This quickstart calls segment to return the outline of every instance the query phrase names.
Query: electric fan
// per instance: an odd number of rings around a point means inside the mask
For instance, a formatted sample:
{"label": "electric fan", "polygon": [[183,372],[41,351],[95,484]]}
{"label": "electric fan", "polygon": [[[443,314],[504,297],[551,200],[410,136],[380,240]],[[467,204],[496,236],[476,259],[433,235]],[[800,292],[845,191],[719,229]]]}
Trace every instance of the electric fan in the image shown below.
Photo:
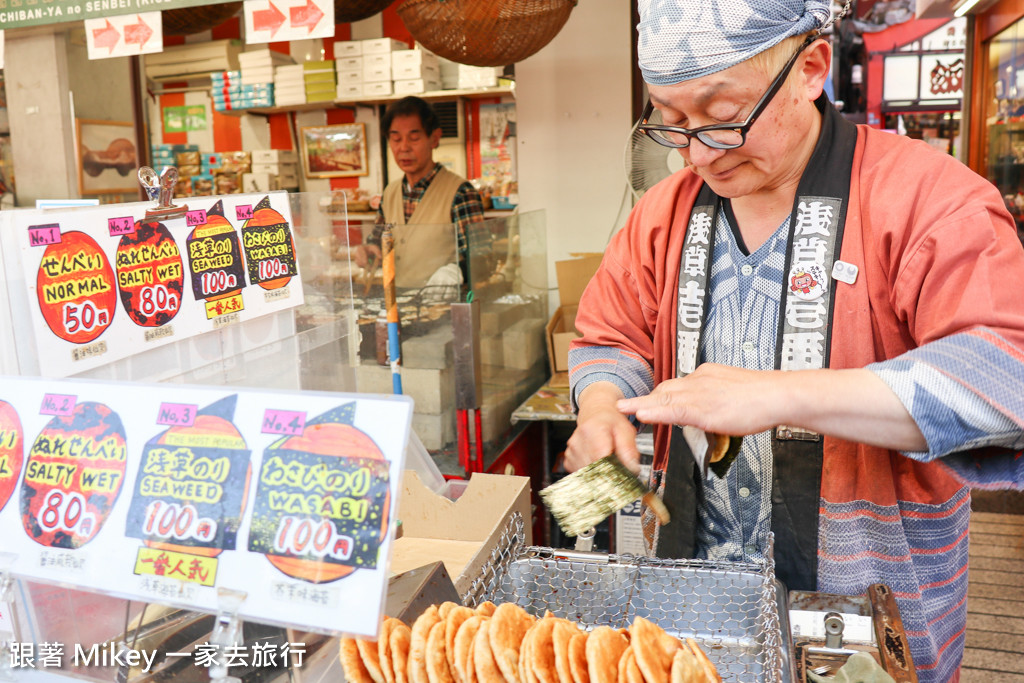
{"label": "electric fan", "polygon": [[[630,131],[625,150],[625,168],[628,185],[636,200],[655,184],[684,167],[685,162],[678,150],[660,145],[639,130],[639,120]],[[650,119],[650,123],[661,123],[660,111],[654,110]]]}

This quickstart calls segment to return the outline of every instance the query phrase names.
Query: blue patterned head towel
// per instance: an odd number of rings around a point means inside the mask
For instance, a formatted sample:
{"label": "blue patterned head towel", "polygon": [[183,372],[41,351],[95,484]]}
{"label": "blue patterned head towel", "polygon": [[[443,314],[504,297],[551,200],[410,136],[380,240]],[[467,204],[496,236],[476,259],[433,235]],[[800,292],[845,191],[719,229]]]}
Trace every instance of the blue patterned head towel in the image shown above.
{"label": "blue patterned head towel", "polygon": [[651,85],[668,85],[705,76],[738,64],[792,36],[799,35],[821,27],[830,17],[830,0],[639,0],[638,61],[644,80]]}

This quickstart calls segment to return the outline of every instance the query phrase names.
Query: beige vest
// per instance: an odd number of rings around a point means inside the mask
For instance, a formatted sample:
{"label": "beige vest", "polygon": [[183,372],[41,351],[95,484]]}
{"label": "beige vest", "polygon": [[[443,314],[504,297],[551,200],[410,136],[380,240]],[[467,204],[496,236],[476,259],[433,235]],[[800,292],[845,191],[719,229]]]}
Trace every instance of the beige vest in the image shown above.
{"label": "beige vest", "polygon": [[456,233],[451,220],[451,207],[458,189],[464,179],[442,167],[431,182],[407,224],[405,218],[401,179],[386,186],[382,199],[382,204],[385,222],[394,224],[395,280],[397,287],[422,287],[436,270],[445,264],[457,262],[456,249]]}

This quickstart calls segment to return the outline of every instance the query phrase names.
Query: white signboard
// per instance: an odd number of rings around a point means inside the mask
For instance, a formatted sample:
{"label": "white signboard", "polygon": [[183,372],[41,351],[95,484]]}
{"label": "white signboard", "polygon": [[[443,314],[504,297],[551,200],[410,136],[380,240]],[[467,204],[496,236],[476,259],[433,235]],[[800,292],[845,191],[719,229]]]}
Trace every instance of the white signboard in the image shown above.
{"label": "white signboard", "polygon": [[71,585],[124,598],[216,613],[220,587],[246,595],[238,612],[242,619],[331,633],[376,634],[384,601],[392,539],[390,529],[397,504],[413,405],[409,398],[310,392],[274,392],[165,384],[153,385],[0,376],[0,537],[14,576]]}
{"label": "white signboard", "polygon": [[17,237],[41,375],[64,377],[100,366],[173,342],[300,305],[304,301],[294,244],[288,193],[277,193],[187,198],[188,213],[171,219],[145,218],[144,213],[153,204],[108,205],[64,211],[18,211],[5,216]]}
{"label": "white signboard", "polygon": [[920,90],[919,99],[924,101],[958,99],[962,98],[965,69],[965,62],[963,53],[935,54],[921,56]]}
{"label": "white signboard", "polygon": [[915,55],[888,55],[884,57],[883,101],[910,100],[916,99],[919,91],[920,61],[919,57]]}
{"label": "white signboard", "polygon": [[920,50],[929,51],[956,50],[962,51],[966,49],[967,25],[967,16],[952,19],[939,28],[920,39]]}
{"label": "white signboard", "polygon": [[245,0],[243,4],[245,23],[245,39],[248,44],[333,37],[335,32],[334,3],[329,0]]}
{"label": "white signboard", "polygon": [[163,48],[161,13],[157,11],[89,19],[84,21],[89,59],[100,59],[161,52]]}

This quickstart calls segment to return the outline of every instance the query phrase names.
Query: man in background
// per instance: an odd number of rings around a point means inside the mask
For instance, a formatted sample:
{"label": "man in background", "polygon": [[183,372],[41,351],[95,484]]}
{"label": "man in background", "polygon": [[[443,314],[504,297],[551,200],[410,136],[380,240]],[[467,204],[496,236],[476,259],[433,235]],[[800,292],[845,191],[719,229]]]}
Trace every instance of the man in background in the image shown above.
{"label": "man in background", "polygon": [[433,152],[439,145],[442,133],[438,116],[426,100],[410,95],[390,105],[385,113],[382,123],[392,155],[404,176],[385,187],[374,230],[365,244],[358,247],[354,255],[357,265],[365,268],[371,257],[378,263],[381,256],[381,236],[387,223],[394,224],[396,256],[396,283],[399,287],[450,286],[469,282],[469,251],[489,250],[491,240],[488,231],[483,227],[484,209],[479,192],[466,180],[434,161]]}

